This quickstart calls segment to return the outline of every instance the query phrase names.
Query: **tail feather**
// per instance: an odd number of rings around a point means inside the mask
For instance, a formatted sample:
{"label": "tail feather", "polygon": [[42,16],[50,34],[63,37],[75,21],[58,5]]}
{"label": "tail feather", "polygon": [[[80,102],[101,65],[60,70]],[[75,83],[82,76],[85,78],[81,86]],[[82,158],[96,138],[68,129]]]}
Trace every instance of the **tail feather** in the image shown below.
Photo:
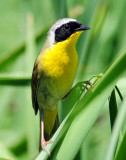
{"label": "tail feather", "polygon": [[51,138],[54,134],[58,128],[60,124],[59,121],[58,114],[57,114],[53,128],[50,134],[48,134],[45,132],[44,131],[45,140],[47,141],[51,139]]}

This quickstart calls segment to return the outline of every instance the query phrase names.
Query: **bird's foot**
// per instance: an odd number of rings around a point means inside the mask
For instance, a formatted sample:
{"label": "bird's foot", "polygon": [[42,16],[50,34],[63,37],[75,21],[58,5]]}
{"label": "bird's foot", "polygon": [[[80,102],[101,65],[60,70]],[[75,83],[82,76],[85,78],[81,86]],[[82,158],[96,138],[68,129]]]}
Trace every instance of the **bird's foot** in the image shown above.
{"label": "bird's foot", "polygon": [[67,98],[73,90],[77,87],[79,87],[82,92],[86,90],[87,92],[88,90],[88,86],[87,88],[88,85],[92,87],[93,88],[94,87],[92,83],[89,81],[81,81],[83,82],[78,82],[66,95],[61,99],[63,99]]}
{"label": "bird's foot", "polygon": [[[79,82],[65,95],[62,99],[66,99],[70,94],[76,87],[79,87],[82,92],[86,91],[87,93],[88,89],[88,85],[89,86],[92,88],[94,88],[95,83],[99,80],[97,79],[100,79],[103,75],[101,72],[99,75],[95,75],[90,78],[89,81],[85,81]],[[97,78],[96,79],[92,85],[91,81],[93,78]]]}
{"label": "bird's foot", "polygon": [[81,81],[83,82],[79,82],[76,84],[76,88],[77,86],[80,87],[81,92],[82,91],[86,91],[84,90],[88,91],[88,86],[87,88],[88,85],[93,88],[94,87],[92,83],[89,81]]}
{"label": "bird's foot", "polygon": [[53,142],[51,140],[47,141],[44,140],[46,139],[42,139],[41,144],[42,149],[46,150],[50,156],[50,152],[48,148],[47,147],[48,143],[49,144]]}
{"label": "bird's foot", "polygon": [[[99,75],[95,75],[90,78],[89,81],[85,81],[79,82],[75,85],[78,86],[79,86],[81,91],[86,91],[84,90],[88,91],[88,86],[87,88],[88,84],[91,88],[94,88],[95,83],[104,75],[101,73]],[[91,81],[93,78],[97,78],[96,79],[93,83],[92,85]]]}

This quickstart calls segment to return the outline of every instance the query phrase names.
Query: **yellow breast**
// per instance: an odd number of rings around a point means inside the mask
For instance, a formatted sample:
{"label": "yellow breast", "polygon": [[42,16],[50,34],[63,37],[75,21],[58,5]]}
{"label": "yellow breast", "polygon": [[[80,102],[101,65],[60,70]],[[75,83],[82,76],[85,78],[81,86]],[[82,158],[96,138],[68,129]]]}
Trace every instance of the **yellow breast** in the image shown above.
{"label": "yellow breast", "polygon": [[61,97],[68,92],[73,82],[77,71],[78,63],[78,56],[76,51],[75,46],[77,39],[81,33],[80,32],[76,32],[76,33],[66,40],[65,41],[54,44],[54,47],[50,49],[46,49],[45,52],[39,55],[38,60],[39,61],[38,66],[39,71],[41,71],[45,73],[47,77],[50,77],[53,81],[53,83],[54,87],[52,87],[54,94],[58,94]]}

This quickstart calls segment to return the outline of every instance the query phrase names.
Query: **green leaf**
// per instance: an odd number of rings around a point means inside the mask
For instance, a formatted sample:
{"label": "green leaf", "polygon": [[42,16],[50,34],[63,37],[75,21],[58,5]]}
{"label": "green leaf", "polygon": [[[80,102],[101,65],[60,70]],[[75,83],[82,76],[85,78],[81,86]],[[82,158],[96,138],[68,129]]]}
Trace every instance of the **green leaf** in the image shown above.
{"label": "green leaf", "polygon": [[124,123],[124,122],[126,115],[126,97],[121,107],[116,119],[113,130],[111,137],[109,146],[107,151],[105,160],[113,160],[116,146],[118,141],[120,131],[121,131],[122,126]]}
{"label": "green leaf", "polygon": [[115,88],[121,100],[122,101],[123,101],[123,97],[118,87],[116,85]]}
{"label": "green leaf", "polygon": [[28,85],[29,86],[31,82],[31,76],[24,74],[0,74],[0,85],[7,85],[20,86],[24,86],[22,85],[27,86]]}
{"label": "green leaf", "polygon": [[117,104],[116,100],[115,89],[113,89],[113,90],[110,97],[109,102],[109,111],[110,117],[111,129],[113,129],[113,127],[117,114],[118,110],[117,109]]}
{"label": "green leaf", "polygon": [[69,98],[67,98],[64,100],[62,100],[61,105],[59,107],[59,117],[61,123],[62,121],[70,111],[72,108],[77,102],[77,100],[78,102],[81,95],[80,89],[78,86],[73,90],[72,91],[68,97]]}
{"label": "green leaf", "polygon": [[[37,128],[40,126],[35,124],[38,123],[39,123],[39,118],[37,115],[37,120],[34,114],[34,112],[32,108],[31,95],[31,89],[30,87],[26,87],[25,90],[25,100],[27,121],[27,129],[26,136],[27,134],[26,140],[27,138],[28,155],[29,158],[27,159],[31,159],[33,158],[35,153],[38,153],[38,149],[37,149],[39,145],[39,128]],[[32,74],[32,67],[34,64],[34,59],[36,52],[36,48],[34,32],[34,18],[32,14],[30,12],[27,16],[27,38],[25,58],[25,72],[30,74],[31,72]],[[38,132],[35,131],[37,130]],[[38,138],[34,138],[37,137],[38,137]]]}
{"label": "green leaf", "polygon": [[68,16],[67,11],[67,7],[66,0],[55,0],[51,1],[51,2],[54,9],[55,16],[57,20],[61,18],[64,18]]}
{"label": "green leaf", "polygon": [[[15,59],[22,54],[23,54],[26,48],[26,42],[22,42],[20,45],[10,51],[9,50],[6,54],[5,52],[3,57],[2,55],[0,58],[0,69],[1,69],[6,65],[12,61],[14,61],[14,59]],[[43,28],[39,31],[36,33],[35,38],[36,42],[38,43],[43,35],[47,32],[50,26],[50,25]]]}
{"label": "green leaf", "polygon": [[14,160],[18,159],[7,149],[4,145],[0,143],[0,160],[9,160],[16,159]]}
{"label": "green leaf", "polygon": [[118,151],[116,155],[115,160],[125,160],[126,158],[126,131],[124,135],[124,136],[120,145]]}

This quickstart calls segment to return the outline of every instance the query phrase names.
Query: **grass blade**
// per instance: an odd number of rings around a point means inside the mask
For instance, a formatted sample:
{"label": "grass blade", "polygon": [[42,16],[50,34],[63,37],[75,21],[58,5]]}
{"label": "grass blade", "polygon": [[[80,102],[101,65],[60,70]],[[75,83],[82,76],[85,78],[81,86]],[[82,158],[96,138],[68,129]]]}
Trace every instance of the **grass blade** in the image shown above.
{"label": "grass blade", "polygon": [[116,100],[115,89],[113,89],[113,90],[110,97],[109,102],[109,110],[110,118],[111,128],[112,131],[114,124],[117,114],[118,110],[117,109],[117,104]]}
{"label": "grass blade", "polygon": [[125,150],[126,152],[125,148],[126,150],[125,146],[126,148],[126,131],[124,135],[124,136],[118,150],[117,154],[115,158],[115,160],[125,160],[126,159],[126,155]]}
{"label": "grass blade", "polygon": [[118,87],[116,85],[115,88],[121,100],[122,101],[123,101],[123,97]]}
{"label": "grass blade", "polygon": [[[31,96],[31,88],[29,85],[25,90],[25,100],[27,121],[27,139],[28,155],[29,159],[31,159],[38,154],[38,150],[39,142],[39,132],[35,132],[39,130],[38,125],[35,125],[39,123],[38,116],[37,117],[37,118],[35,117],[34,112],[32,109]],[[34,33],[34,19],[32,14],[31,13],[27,15],[27,43],[26,47],[25,62],[25,69],[26,73],[32,74],[32,68],[34,64],[34,60],[36,52],[36,47]],[[38,138],[34,138],[37,137],[38,137]]]}
{"label": "grass blade", "polygon": [[[9,52],[5,53],[4,54],[4,58],[3,56],[1,57],[0,58],[0,69],[1,69],[10,62],[15,59],[22,54],[23,54],[24,50],[25,52],[26,46],[26,42],[22,42],[18,47]],[[36,32],[35,39],[37,43],[38,43],[38,42],[41,38],[48,30],[51,24],[50,25],[45,27],[46,28],[42,28],[40,31],[39,30],[37,34]],[[6,55],[8,56],[5,56]]]}
{"label": "grass blade", "polygon": [[67,11],[67,9],[66,0],[54,0],[52,1],[51,1],[55,15],[55,16],[57,20],[61,18],[67,17],[68,16]]}
{"label": "grass blade", "polygon": [[115,150],[119,136],[120,131],[125,119],[126,113],[126,97],[125,99],[117,116],[117,119],[116,119],[112,134],[110,142],[106,156],[105,160],[113,160],[114,156]]}
{"label": "grass blade", "polygon": [[31,82],[31,76],[30,75],[22,74],[0,74],[0,85],[6,85],[21,86],[29,86]]}

